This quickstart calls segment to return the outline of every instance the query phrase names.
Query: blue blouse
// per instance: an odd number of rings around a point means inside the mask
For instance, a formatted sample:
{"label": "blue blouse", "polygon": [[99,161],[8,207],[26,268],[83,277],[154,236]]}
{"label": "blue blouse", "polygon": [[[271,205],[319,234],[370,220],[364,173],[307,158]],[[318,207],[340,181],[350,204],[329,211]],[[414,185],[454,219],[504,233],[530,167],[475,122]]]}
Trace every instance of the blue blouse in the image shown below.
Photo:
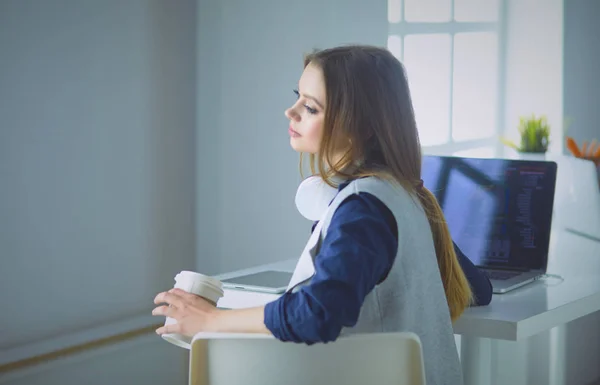
{"label": "blue blouse", "polygon": [[[394,263],[398,245],[396,220],[390,210],[376,197],[366,192],[347,198],[338,208],[333,216],[319,253],[315,259],[315,274],[310,283],[294,293],[288,292],[265,306],[264,321],[268,330],[279,340],[310,344],[334,341],[339,335],[343,327],[353,327],[356,323],[365,297],[377,284],[383,281]],[[486,275],[477,269],[454,243],[457,257],[471,286],[477,305],[486,305],[490,303],[492,295],[492,286]]]}

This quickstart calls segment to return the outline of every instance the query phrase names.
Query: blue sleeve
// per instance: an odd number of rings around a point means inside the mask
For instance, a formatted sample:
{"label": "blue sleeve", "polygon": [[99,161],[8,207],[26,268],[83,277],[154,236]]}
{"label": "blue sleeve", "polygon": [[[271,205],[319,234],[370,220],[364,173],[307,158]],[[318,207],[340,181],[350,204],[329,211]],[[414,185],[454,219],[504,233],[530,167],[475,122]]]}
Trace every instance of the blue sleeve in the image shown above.
{"label": "blue sleeve", "polygon": [[459,262],[471,287],[474,296],[475,306],[484,306],[490,304],[492,297],[492,286],[490,281],[486,274],[480,270],[469,260],[454,242],[454,248]]}
{"label": "blue sleeve", "polygon": [[336,340],[343,327],[351,327],[356,324],[365,297],[386,276],[394,261],[397,251],[397,238],[387,222],[379,200],[371,195],[362,193],[348,198],[340,205],[334,214],[319,253],[314,260],[316,273],[309,285],[303,287],[295,293],[286,293],[276,300],[266,305],[264,313],[266,326],[275,337],[281,340],[310,344],[318,342],[328,342]]}

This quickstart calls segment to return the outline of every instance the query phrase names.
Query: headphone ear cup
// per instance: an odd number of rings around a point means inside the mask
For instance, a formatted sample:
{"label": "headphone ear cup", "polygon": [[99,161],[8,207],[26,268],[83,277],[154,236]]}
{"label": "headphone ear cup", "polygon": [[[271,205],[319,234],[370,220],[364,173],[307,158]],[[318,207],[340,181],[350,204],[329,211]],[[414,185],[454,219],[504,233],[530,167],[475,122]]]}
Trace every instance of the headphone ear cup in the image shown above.
{"label": "headphone ear cup", "polygon": [[310,220],[315,221],[319,220],[328,207],[330,203],[335,197],[337,193],[337,189],[328,185],[318,176],[312,176],[305,179],[299,186],[296,193],[295,200],[296,206],[301,215]]}

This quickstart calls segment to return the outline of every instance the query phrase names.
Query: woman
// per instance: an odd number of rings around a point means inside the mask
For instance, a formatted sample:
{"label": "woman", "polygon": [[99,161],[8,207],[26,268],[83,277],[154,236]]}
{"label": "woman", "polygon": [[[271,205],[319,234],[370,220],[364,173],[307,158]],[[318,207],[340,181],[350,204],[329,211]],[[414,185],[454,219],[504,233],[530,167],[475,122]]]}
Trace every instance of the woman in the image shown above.
{"label": "woman", "polygon": [[191,336],[199,332],[243,332],[270,333],[280,340],[310,344],[335,340],[342,333],[412,331],[419,335],[423,346],[427,383],[432,384],[460,384],[462,379],[451,323],[473,302],[472,290],[461,267],[442,212],[433,194],[424,187],[421,178],[421,150],[408,86],[403,67],[387,50],[366,46],[344,46],[317,52],[307,57],[297,93],[298,99],[285,113],[290,121],[290,144],[297,152],[310,154],[312,170],[339,191],[317,228],[301,258],[293,279],[294,287],[277,300],[261,307],[236,310],[220,310],[199,297],[176,290],[158,294],[154,302],[172,305],[157,307],[152,314],[174,317],[179,323],[158,328],[157,333],[180,333]]}

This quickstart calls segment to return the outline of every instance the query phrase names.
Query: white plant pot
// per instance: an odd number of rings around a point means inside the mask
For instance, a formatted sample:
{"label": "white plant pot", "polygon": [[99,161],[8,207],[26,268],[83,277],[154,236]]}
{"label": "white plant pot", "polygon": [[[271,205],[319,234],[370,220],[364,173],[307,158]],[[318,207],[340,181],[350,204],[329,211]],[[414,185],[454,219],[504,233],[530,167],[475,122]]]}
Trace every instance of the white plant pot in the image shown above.
{"label": "white plant pot", "polygon": [[539,161],[552,160],[553,156],[547,152],[545,153],[538,153],[520,152],[514,149],[506,147],[503,152],[503,156],[509,159],[528,160]]}
{"label": "white plant pot", "polygon": [[518,152],[518,159],[525,160],[544,161],[548,159],[548,154],[546,153],[534,153],[522,152]]}

